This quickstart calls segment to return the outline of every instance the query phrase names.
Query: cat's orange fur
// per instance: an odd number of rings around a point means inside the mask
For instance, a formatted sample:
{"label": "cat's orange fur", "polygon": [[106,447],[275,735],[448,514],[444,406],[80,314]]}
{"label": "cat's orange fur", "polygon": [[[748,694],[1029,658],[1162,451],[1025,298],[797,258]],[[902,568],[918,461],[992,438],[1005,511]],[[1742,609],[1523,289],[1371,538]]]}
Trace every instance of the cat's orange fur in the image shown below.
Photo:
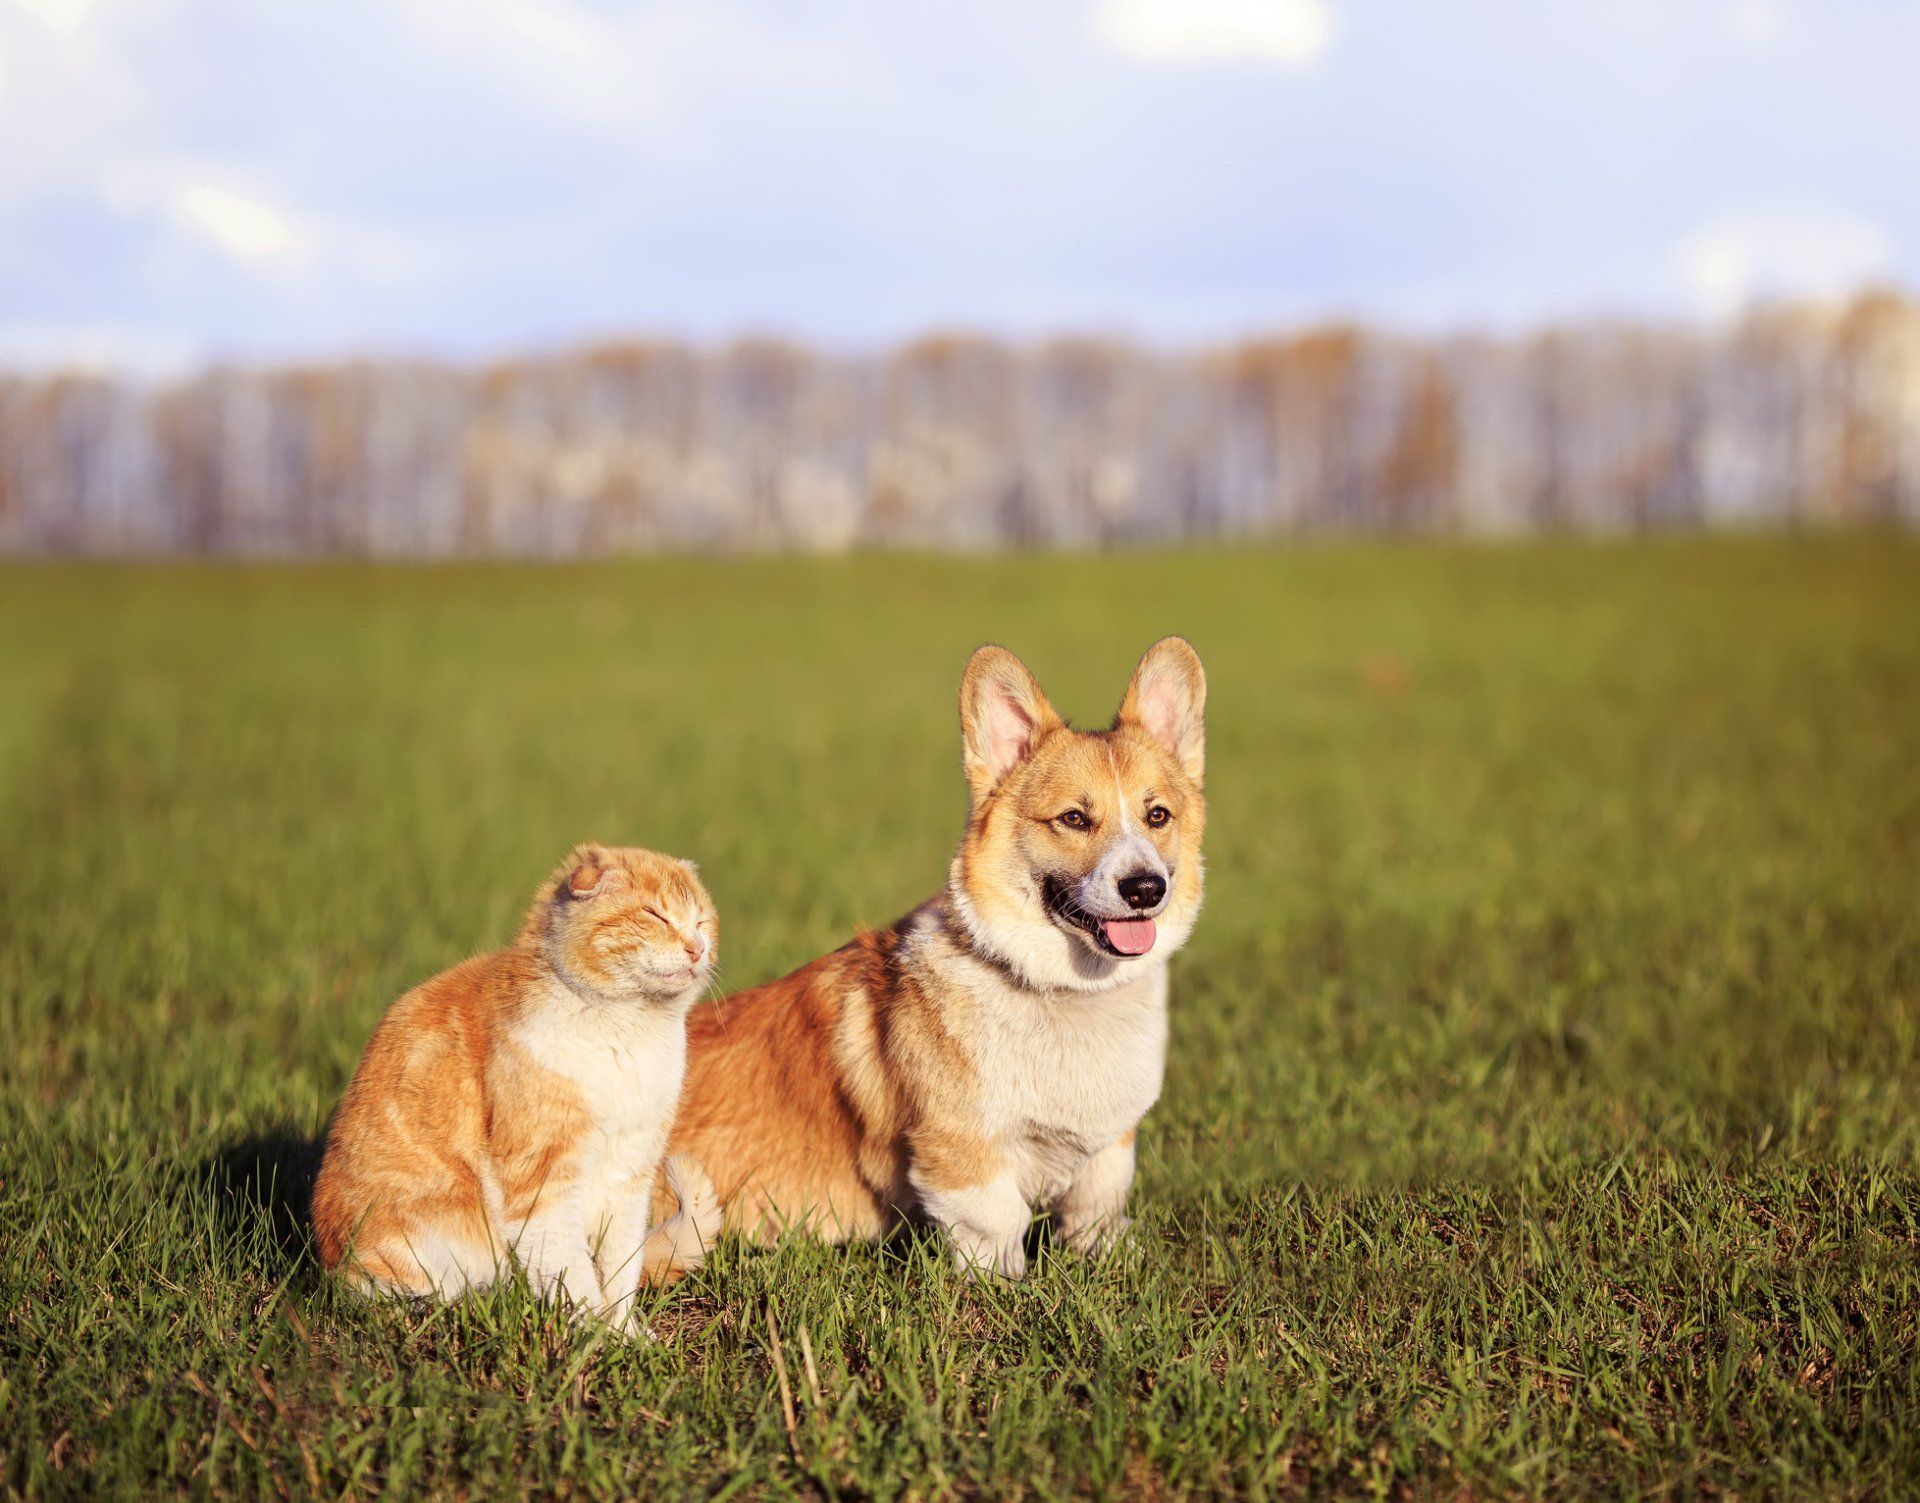
{"label": "cat's orange fur", "polygon": [[511,1256],[537,1288],[620,1323],[627,1321],[641,1280],[643,1243],[652,1279],[672,1278],[699,1259],[711,1196],[697,1167],[667,1166],[686,1197],[677,1216],[647,1239],[649,1192],[663,1158],[685,1071],[685,1014],[709,976],[717,948],[717,920],[709,897],[691,865],[650,851],[579,846],[539,890],[514,947],[458,965],[400,997],[375,1031],[331,1128],[312,1207],[322,1260],[371,1290],[448,1296],[490,1282]]}

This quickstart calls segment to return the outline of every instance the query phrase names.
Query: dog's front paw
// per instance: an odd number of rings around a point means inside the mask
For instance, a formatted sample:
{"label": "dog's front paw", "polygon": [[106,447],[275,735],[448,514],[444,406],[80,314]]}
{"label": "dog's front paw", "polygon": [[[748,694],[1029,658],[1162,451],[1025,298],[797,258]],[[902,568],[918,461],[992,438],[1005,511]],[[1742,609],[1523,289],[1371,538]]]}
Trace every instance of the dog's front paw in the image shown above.
{"label": "dog's front paw", "polygon": [[1128,1251],[1137,1244],[1133,1220],[1123,1215],[1115,1215],[1064,1233],[1061,1240],[1070,1251],[1090,1259],[1102,1259],[1113,1253]]}
{"label": "dog's front paw", "polygon": [[992,1279],[1015,1281],[1022,1279],[1027,1271],[1027,1256],[1023,1243],[1017,1240],[994,1246],[965,1246],[956,1241],[953,1251],[956,1269],[964,1277],[971,1279]]}

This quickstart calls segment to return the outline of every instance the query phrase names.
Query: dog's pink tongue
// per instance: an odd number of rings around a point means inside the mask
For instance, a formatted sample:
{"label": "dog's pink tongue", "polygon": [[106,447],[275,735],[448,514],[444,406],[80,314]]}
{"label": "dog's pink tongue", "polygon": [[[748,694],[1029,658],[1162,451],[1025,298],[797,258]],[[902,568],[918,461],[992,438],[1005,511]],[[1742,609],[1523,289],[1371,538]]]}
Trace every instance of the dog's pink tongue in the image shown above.
{"label": "dog's pink tongue", "polygon": [[1120,953],[1130,956],[1144,955],[1152,949],[1156,939],[1156,928],[1154,919],[1135,919],[1103,920],[1103,930],[1107,941]]}

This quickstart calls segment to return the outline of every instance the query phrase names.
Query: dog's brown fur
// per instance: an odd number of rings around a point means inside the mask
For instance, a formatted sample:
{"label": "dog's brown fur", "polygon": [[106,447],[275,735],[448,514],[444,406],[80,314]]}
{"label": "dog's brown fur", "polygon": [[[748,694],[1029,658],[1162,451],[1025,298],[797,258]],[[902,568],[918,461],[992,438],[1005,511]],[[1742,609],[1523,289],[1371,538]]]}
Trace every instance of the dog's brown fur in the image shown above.
{"label": "dog's brown fur", "polygon": [[[972,797],[970,816],[944,892],[887,930],[866,934],[784,978],[696,1010],[689,1021],[689,1073],[671,1151],[698,1161],[712,1178],[731,1228],[762,1239],[790,1226],[833,1240],[877,1238],[902,1219],[930,1219],[946,1227],[961,1265],[1019,1274],[1031,1205],[1050,1207],[1068,1244],[1091,1250],[1119,1233],[1132,1171],[1135,1126],[1159,1092],[1165,1041],[1166,958],[1189,933],[1202,897],[1204,671],[1187,642],[1168,637],[1143,657],[1110,730],[1079,733],[1062,721],[1018,658],[1000,648],[982,648],[970,661],[960,690],[964,759]],[[1105,903],[1106,869],[1117,859],[1166,871],[1167,893],[1151,954],[1117,957],[1049,905],[1049,890],[1071,890]],[[1079,811],[1086,828],[1061,822],[1067,810]]]}

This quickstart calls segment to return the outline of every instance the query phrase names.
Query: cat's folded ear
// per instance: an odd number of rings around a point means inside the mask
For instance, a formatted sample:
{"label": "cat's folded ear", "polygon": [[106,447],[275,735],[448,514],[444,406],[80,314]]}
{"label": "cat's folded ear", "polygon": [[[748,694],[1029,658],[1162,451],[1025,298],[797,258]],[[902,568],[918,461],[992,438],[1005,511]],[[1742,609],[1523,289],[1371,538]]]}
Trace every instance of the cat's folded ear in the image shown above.
{"label": "cat's folded ear", "polygon": [[608,853],[602,848],[591,844],[574,848],[565,865],[565,873],[558,887],[558,895],[564,899],[579,900],[592,896],[605,884],[610,863]]}

